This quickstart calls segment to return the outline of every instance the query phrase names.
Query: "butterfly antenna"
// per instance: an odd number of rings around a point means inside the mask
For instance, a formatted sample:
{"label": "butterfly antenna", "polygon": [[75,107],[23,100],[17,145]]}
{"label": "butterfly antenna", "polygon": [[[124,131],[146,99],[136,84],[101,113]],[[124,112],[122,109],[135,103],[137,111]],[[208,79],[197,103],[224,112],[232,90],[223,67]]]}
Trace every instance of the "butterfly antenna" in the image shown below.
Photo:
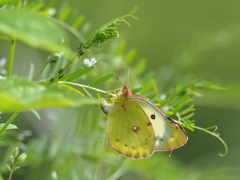
{"label": "butterfly antenna", "polygon": [[128,78],[127,83],[129,87],[129,83],[130,71],[130,66],[128,66],[127,73]]}
{"label": "butterfly antenna", "polygon": [[118,77],[115,78],[120,81],[122,84],[126,86],[126,84]]}

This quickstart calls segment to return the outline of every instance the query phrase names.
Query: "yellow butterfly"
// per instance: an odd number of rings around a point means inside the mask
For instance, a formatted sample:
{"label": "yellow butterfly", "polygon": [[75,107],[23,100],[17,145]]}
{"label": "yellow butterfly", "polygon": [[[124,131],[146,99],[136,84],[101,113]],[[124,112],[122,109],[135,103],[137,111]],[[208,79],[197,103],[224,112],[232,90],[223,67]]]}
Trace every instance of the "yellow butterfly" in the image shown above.
{"label": "yellow butterfly", "polygon": [[145,98],[141,96],[132,93],[130,89],[125,85],[123,85],[122,90],[114,101],[113,106],[109,110],[107,118],[106,126],[106,130],[108,138],[108,142],[110,147],[117,152],[127,157],[136,159],[143,158],[150,156],[156,151],[165,151],[172,150],[178,148],[182,146],[187,143],[188,138],[187,134],[183,128],[172,119],[166,115],[160,110],[151,102]]}

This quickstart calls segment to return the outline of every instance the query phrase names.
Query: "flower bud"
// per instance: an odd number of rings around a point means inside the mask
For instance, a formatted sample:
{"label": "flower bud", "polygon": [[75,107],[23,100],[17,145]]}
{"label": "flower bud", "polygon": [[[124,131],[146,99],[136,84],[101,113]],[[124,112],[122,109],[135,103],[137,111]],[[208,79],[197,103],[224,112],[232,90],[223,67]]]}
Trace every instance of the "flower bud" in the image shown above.
{"label": "flower bud", "polygon": [[12,155],[13,157],[17,157],[17,156],[19,152],[19,148],[17,147],[16,147],[13,152]]}
{"label": "flower bud", "polygon": [[27,154],[26,153],[22,153],[17,159],[17,163],[21,163],[24,162],[27,156]]}

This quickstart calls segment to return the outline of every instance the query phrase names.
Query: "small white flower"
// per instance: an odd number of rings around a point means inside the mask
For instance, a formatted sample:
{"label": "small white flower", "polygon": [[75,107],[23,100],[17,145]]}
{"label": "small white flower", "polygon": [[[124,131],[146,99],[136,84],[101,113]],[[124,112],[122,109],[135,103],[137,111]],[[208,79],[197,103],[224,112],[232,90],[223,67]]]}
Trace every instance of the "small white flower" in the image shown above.
{"label": "small white flower", "polygon": [[58,52],[60,53],[56,53],[53,55],[59,58],[64,55],[64,52]]}
{"label": "small white flower", "polygon": [[160,97],[161,100],[165,100],[166,98],[166,94],[162,94]]}
{"label": "small white flower", "polygon": [[27,130],[25,131],[24,132],[25,136],[31,136],[32,135],[32,131],[31,130]]}
{"label": "small white flower", "polygon": [[54,16],[56,13],[56,8],[50,8],[48,9],[47,10],[47,11],[50,16]]}
{"label": "small white flower", "polygon": [[6,58],[4,57],[0,59],[0,67],[2,67],[6,65]]}
{"label": "small white flower", "polygon": [[0,69],[0,74],[5,75],[7,74],[7,70],[5,69]]}
{"label": "small white flower", "polygon": [[165,106],[161,108],[163,111],[170,111],[172,109],[168,106]]}
{"label": "small white flower", "polygon": [[56,171],[52,171],[51,176],[53,179],[57,179],[57,172]]}
{"label": "small white flower", "polygon": [[85,67],[90,67],[97,63],[97,60],[94,58],[90,59],[92,60],[86,59],[84,59],[83,63]]}
{"label": "small white flower", "polygon": [[86,66],[87,67],[91,67],[92,66],[92,62],[88,59],[84,59],[83,63],[85,67]]}
{"label": "small white flower", "polygon": [[97,63],[97,60],[94,58],[92,58],[91,61],[93,65]]}

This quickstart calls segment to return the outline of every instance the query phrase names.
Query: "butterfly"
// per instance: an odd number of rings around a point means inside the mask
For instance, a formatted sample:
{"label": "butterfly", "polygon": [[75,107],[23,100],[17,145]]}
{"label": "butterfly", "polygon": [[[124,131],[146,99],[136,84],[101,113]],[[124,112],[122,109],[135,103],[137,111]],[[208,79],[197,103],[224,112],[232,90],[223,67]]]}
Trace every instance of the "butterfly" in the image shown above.
{"label": "butterfly", "polygon": [[142,96],[138,95],[132,93],[128,86],[123,85],[122,89],[114,100],[113,105],[108,110],[108,114],[106,124],[106,131],[108,138],[108,142],[110,147],[117,152],[127,157],[135,159],[144,158],[151,156],[155,151],[164,151],[173,150],[182,146],[187,142],[188,138],[187,134],[183,128],[171,118],[166,115],[151,102]]}

